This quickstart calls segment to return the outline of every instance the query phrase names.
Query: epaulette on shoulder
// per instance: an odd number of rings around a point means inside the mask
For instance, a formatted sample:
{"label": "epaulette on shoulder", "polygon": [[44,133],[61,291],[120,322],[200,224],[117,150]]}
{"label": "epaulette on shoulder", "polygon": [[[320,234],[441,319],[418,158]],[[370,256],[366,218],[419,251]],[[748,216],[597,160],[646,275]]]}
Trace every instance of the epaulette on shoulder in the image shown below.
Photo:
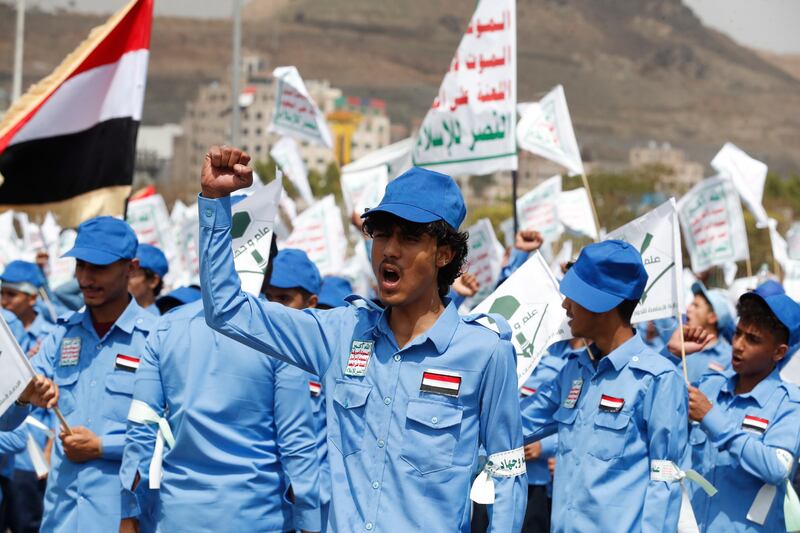
{"label": "epaulette on shoulder", "polygon": [[69,311],[57,317],[56,325],[72,325],[76,324],[80,322],[82,318],[82,311]]}
{"label": "epaulette on shoulder", "polygon": [[790,401],[796,403],[800,403],[800,387],[792,383],[782,381],[781,385],[785,390]]}
{"label": "epaulette on shoulder", "polygon": [[676,366],[667,359],[667,358],[648,349],[634,355],[630,360],[628,366],[648,373],[652,375],[656,376],[676,370]]}
{"label": "epaulette on shoulder", "polygon": [[511,340],[512,330],[505,318],[498,314],[492,313],[488,314],[480,313],[474,313],[460,317],[466,323],[479,325],[490,331],[491,331],[498,335],[501,339],[509,341]]}
{"label": "epaulette on shoulder", "polygon": [[363,309],[372,312],[379,312],[379,313],[383,311],[382,307],[374,301],[359,295],[354,294],[346,297],[344,301],[347,301],[349,305],[358,309]]}

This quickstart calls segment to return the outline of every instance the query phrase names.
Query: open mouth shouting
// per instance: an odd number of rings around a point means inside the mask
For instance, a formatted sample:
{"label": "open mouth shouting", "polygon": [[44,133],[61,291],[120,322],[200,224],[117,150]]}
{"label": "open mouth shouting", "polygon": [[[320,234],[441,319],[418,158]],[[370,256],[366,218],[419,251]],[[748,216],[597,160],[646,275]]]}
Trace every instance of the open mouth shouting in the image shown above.
{"label": "open mouth shouting", "polygon": [[383,290],[391,291],[396,289],[399,284],[401,277],[401,270],[395,265],[384,263],[381,264],[380,273],[380,285]]}

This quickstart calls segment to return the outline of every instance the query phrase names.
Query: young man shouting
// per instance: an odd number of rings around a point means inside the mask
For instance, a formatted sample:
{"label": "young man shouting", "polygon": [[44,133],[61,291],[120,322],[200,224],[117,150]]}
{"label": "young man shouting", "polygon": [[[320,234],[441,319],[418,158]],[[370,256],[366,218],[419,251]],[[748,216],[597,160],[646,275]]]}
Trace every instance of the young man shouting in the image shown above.
{"label": "young man shouting", "polygon": [[460,316],[445,295],[461,269],[467,252],[467,235],[457,231],[466,214],[463,198],[452,177],[415,167],[391,182],[379,206],[365,213],[365,231],[373,237],[372,266],[378,280],[378,294],[385,308],[357,297],[345,308],[300,311],[251,297],[241,291],[231,252],[230,193],[252,183],[249,156],[237,149],[213,147],[206,156],[201,176],[202,194],[199,200],[201,273],[206,319],[213,328],[273,357],[281,358],[321,377],[325,391],[333,501],[327,525],[334,531],[469,531],[469,491],[481,444],[490,457],[497,495],[491,517],[492,531],[516,531],[521,525],[527,491],[514,355],[507,324],[502,320],[503,336]]}

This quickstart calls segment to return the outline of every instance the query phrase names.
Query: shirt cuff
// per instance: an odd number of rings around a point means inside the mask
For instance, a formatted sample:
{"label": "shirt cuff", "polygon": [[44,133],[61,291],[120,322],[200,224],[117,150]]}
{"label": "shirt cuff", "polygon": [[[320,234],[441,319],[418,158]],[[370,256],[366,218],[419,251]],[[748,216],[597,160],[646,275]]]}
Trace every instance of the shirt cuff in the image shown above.
{"label": "shirt cuff", "polygon": [[198,201],[199,222],[201,226],[213,229],[216,228],[229,228],[231,225],[231,201],[230,196],[223,197],[216,199],[208,199],[199,194]]}
{"label": "shirt cuff", "polygon": [[708,413],[704,417],[700,423],[702,428],[713,441],[718,441],[729,428],[729,422],[727,416],[718,406],[714,405]]}
{"label": "shirt cuff", "polygon": [[113,434],[111,435],[105,435],[101,437],[101,447],[102,445],[101,455],[103,459],[121,461],[125,443],[125,435]]}
{"label": "shirt cuff", "polygon": [[294,525],[295,529],[299,530],[317,532],[321,531],[321,507],[301,509],[295,506],[294,511]]}
{"label": "shirt cuff", "polygon": [[557,448],[558,439],[557,435],[553,435],[546,437],[540,441],[541,449],[541,458],[546,458],[554,456]]}
{"label": "shirt cuff", "polygon": [[141,510],[138,504],[138,500],[134,492],[126,489],[121,489],[121,519],[130,518],[140,518]]}

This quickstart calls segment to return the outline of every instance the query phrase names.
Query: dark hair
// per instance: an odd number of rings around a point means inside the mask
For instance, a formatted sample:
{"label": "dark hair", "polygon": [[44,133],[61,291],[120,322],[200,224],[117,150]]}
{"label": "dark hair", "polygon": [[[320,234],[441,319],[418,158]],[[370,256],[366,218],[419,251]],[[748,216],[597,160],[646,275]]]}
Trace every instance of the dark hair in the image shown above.
{"label": "dark hair", "polygon": [[145,277],[146,281],[152,281],[157,275],[159,278],[159,282],[153,290],[154,296],[158,297],[162,291],[164,286],[163,282],[163,278],[153,271],[145,268],[141,270],[143,270]]}
{"label": "dark hair", "polygon": [[380,231],[390,232],[397,226],[403,236],[418,236],[427,234],[435,238],[438,246],[449,246],[454,254],[452,260],[446,265],[438,270],[437,279],[439,297],[445,297],[448,293],[450,287],[457,277],[461,275],[463,267],[466,261],[468,250],[468,233],[458,231],[442,220],[438,220],[430,223],[415,223],[384,212],[379,212],[365,218],[362,230],[366,236],[372,237],[374,233]]}
{"label": "dark hair", "polygon": [[739,322],[744,324],[755,325],[756,327],[770,331],[777,341],[782,344],[788,344],[790,333],[788,329],[776,316],[762,298],[752,293],[747,293],[739,299],[737,306],[737,312],[739,316]]}
{"label": "dark hair", "polygon": [[639,303],[639,300],[624,300],[615,308],[618,313],[620,317],[626,324],[630,324],[631,319],[635,309]]}

